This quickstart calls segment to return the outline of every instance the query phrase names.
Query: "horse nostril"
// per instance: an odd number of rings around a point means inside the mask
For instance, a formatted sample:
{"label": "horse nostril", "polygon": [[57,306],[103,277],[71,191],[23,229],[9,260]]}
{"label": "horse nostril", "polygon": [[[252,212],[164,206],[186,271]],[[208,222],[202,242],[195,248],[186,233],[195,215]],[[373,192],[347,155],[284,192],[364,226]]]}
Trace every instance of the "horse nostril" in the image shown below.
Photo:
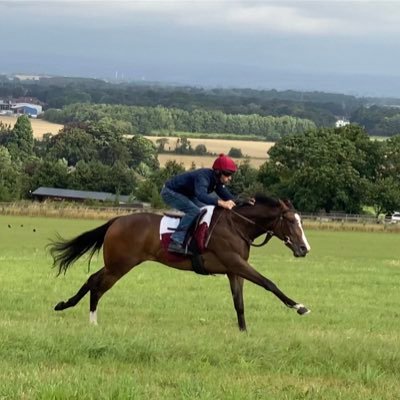
{"label": "horse nostril", "polygon": [[308,251],[306,246],[302,245],[300,247],[300,251],[304,254],[306,254]]}

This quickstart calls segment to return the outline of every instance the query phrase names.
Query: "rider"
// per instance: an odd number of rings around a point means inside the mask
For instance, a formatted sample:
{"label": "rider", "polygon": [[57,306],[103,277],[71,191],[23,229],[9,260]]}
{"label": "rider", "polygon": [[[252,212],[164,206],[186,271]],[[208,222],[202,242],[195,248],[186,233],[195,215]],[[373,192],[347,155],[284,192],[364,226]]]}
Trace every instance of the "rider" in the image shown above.
{"label": "rider", "polygon": [[186,254],[184,242],[187,231],[200,213],[200,207],[207,205],[215,205],[227,209],[231,209],[235,206],[234,197],[224,185],[231,181],[233,174],[237,171],[237,167],[234,161],[229,157],[221,153],[218,158],[214,161],[212,168],[203,168],[183,173],[173,177],[165,183],[161,192],[161,196],[166,204],[181,211],[185,214],[182,218],[177,228],[171,237],[171,241],[167,251],[178,253]]}

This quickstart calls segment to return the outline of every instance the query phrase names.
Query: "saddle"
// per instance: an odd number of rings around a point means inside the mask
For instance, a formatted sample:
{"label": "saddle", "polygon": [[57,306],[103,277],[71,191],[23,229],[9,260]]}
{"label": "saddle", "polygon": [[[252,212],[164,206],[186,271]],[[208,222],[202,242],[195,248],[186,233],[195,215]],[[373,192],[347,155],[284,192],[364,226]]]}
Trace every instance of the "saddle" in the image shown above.
{"label": "saddle", "polygon": [[172,233],[174,232],[179,224],[181,217],[185,214],[174,212],[169,212],[161,219],[160,226],[160,240],[163,248],[169,261],[181,261],[190,257],[192,261],[193,270],[197,273],[204,275],[210,274],[204,269],[201,254],[205,251],[209,237],[209,227],[215,206],[206,206],[201,208],[201,212],[189,229],[186,235],[184,244],[188,250],[189,255],[184,255],[168,252],[168,246],[170,242]]}

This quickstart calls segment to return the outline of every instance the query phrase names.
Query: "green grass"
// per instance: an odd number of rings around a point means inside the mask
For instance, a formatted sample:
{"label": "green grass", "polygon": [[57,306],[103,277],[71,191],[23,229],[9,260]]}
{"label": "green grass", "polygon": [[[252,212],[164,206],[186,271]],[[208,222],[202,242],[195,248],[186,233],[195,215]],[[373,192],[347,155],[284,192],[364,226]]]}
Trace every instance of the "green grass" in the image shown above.
{"label": "green grass", "polygon": [[[304,259],[295,259],[285,247],[275,239],[266,247],[252,250],[251,262],[259,271],[272,280],[289,296],[311,308],[311,314],[303,318],[285,307],[273,295],[250,283],[245,282],[245,302],[248,333],[239,333],[226,276],[204,277],[163,267],[154,263],[147,263],[132,271],[104,296],[99,305],[99,327],[90,326],[88,322],[88,297],[74,308],[56,314],[52,309],[56,303],[73,295],[88,277],[87,260],[78,261],[66,275],[56,278],[44,246],[56,230],[69,237],[99,225],[103,221],[0,216],[0,399],[289,399],[360,400],[399,399],[400,343],[400,258],[399,233],[387,233],[308,231],[312,252]],[[93,258],[91,272],[101,265],[101,259]]]}

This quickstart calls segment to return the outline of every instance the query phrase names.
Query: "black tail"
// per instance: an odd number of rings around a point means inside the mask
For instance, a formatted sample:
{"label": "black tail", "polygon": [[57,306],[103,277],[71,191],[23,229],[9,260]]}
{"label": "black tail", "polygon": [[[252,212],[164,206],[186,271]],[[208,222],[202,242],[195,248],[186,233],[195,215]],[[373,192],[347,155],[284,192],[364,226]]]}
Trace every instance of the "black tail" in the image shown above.
{"label": "black tail", "polygon": [[74,263],[79,258],[90,250],[89,264],[92,257],[96,251],[98,252],[102,246],[106,232],[111,225],[118,217],[112,219],[105,224],[88,232],[83,233],[75,238],[67,241],[58,235],[56,240],[52,241],[48,246],[50,250],[50,253],[53,258],[53,267],[59,267],[58,276],[63,272],[65,274],[70,265]]}

